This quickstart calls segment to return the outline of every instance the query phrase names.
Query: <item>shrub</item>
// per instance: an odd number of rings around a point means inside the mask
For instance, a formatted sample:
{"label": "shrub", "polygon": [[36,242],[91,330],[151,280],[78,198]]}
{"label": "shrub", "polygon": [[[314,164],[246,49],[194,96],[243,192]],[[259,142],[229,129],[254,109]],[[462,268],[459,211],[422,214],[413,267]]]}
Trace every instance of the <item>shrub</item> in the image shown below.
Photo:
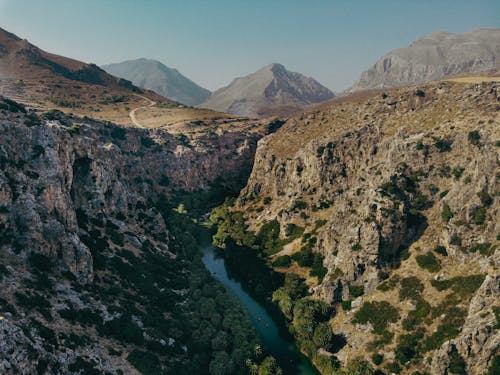
{"label": "shrub", "polygon": [[480,139],[481,137],[479,132],[477,131],[472,131],[468,133],[468,141],[472,144],[478,146],[480,143]]}
{"label": "shrub", "polygon": [[398,310],[394,307],[387,301],[375,301],[373,302],[365,302],[361,308],[356,313],[354,322],[364,324],[371,323],[374,329],[374,332],[378,334],[382,334],[385,330],[389,322],[396,322],[399,318],[399,314]]}
{"label": "shrub", "polygon": [[433,250],[437,253],[443,256],[448,256],[448,254],[446,248],[446,247],[440,245],[438,246]]}
{"label": "shrub", "polygon": [[443,207],[441,214],[442,220],[446,223],[450,221],[450,220],[453,216],[451,209],[448,204],[444,204]]}
{"label": "shrub", "polygon": [[288,224],[285,231],[285,235],[287,236],[290,241],[299,237],[303,234],[304,230],[304,228],[303,228],[292,223],[293,224]]}
{"label": "shrub", "polygon": [[449,355],[450,361],[449,368],[449,372],[452,374],[463,375],[467,375],[466,366],[466,364],[464,360],[460,355],[455,345],[453,345],[451,351]]}
{"label": "shrub", "polygon": [[425,92],[423,90],[419,89],[417,89],[415,93],[416,96],[421,97],[425,97]]}
{"label": "shrub", "polygon": [[380,365],[383,361],[384,358],[382,354],[378,353],[376,353],[372,355],[372,362],[376,365]]}
{"label": "shrub", "polygon": [[313,264],[314,258],[314,256],[313,251],[307,248],[303,248],[302,250],[298,252],[293,254],[291,258],[297,262],[299,266],[304,267],[309,267]]}
{"label": "shrub", "polygon": [[328,350],[332,347],[333,342],[334,338],[334,335],[328,322],[323,322],[318,324],[318,326],[314,329],[313,340],[314,344],[318,347]]}
{"label": "shrub", "polygon": [[496,375],[500,373],[500,355],[496,355],[492,360],[489,368],[488,371],[487,375]]}
{"label": "shrub", "polygon": [[476,244],[470,248],[470,252],[475,253],[479,251],[480,254],[483,255],[489,256],[492,255],[495,249],[492,245],[491,243],[479,243],[477,244]]}
{"label": "shrub", "polygon": [[118,140],[125,140],[126,138],[126,130],[120,127],[116,126],[114,126],[110,133],[111,137]]}
{"label": "shrub", "polygon": [[48,273],[52,272],[54,265],[51,258],[43,254],[36,253],[32,253],[29,257],[29,262],[31,266],[39,271],[43,272]]}
{"label": "shrub", "polygon": [[359,286],[355,285],[349,285],[349,295],[355,298],[363,295],[364,293],[364,286],[362,285]]}
{"label": "shrub", "polygon": [[297,200],[294,205],[293,210],[302,210],[307,208],[308,206],[308,205],[305,201]]}
{"label": "shrub", "polygon": [[161,373],[161,367],[160,362],[157,356],[149,351],[142,351],[134,349],[126,359],[138,370],[145,375],[155,375]]}
{"label": "shrub", "polygon": [[473,223],[477,225],[481,225],[484,224],[486,217],[486,210],[484,207],[480,207],[475,210],[475,211],[473,219]]}
{"label": "shrub", "polygon": [[461,276],[457,277],[446,280],[432,280],[431,283],[433,287],[440,291],[446,290],[451,288],[454,292],[464,298],[468,298],[473,295],[480,286],[484,280],[485,276],[481,274],[475,274],[477,275]]}
{"label": "shrub", "polygon": [[459,308],[455,306],[451,306],[446,309],[446,318],[441,323],[438,327],[434,333],[425,339],[423,345],[425,350],[433,350],[438,348],[447,340],[457,336],[465,320],[466,310]]}
{"label": "shrub", "polygon": [[431,252],[427,252],[427,253],[422,255],[418,255],[416,258],[417,264],[422,268],[427,270],[431,272],[436,272],[440,270],[441,266],[439,261]]}
{"label": "shrub", "polygon": [[348,311],[351,310],[352,301],[350,300],[345,300],[347,301],[342,301],[342,307],[344,311]]}
{"label": "shrub", "polygon": [[451,141],[453,140],[445,139],[435,139],[435,145],[441,153],[448,152],[452,150],[451,146],[453,142]]}
{"label": "shrub", "polygon": [[408,277],[401,280],[401,288],[399,293],[399,297],[402,301],[407,299],[414,300],[420,298],[420,293],[423,291],[424,287],[420,280],[416,277],[412,276],[413,277]]}
{"label": "shrub", "polygon": [[291,263],[291,257],[287,255],[283,255],[276,258],[272,263],[273,267],[289,267]]}
{"label": "shrub", "polygon": [[267,196],[263,199],[264,206],[265,205],[267,205],[271,203],[272,199],[271,197]]}
{"label": "shrub", "polygon": [[416,356],[419,350],[419,346],[420,342],[423,337],[423,331],[422,329],[412,334],[407,334],[399,336],[398,345],[395,351],[395,356],[398,361],[403,365],[407,363]]}

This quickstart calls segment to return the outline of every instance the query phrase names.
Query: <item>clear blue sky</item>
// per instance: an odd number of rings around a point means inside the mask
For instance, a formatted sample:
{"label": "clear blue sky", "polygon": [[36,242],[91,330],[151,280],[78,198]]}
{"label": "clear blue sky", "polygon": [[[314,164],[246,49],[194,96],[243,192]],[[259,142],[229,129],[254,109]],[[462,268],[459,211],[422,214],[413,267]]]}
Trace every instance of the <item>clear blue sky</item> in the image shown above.
{"label": "clear blue sky", "polygon": [[140,57],[154,58],[178,70],[201,85],[213,90],[230,82],[234,77],[246,75],[271,62],[280,62],[290,69],[313,77],[333,90],[341,90],[350,86],[363,70],[372,65],[381,55],[390,50],[408,45],[413,40],[434,31],[462,32],[481,27],[500,27],[500,0],[74,0],[0,0],[0,26],[48,51],[100,65]]}

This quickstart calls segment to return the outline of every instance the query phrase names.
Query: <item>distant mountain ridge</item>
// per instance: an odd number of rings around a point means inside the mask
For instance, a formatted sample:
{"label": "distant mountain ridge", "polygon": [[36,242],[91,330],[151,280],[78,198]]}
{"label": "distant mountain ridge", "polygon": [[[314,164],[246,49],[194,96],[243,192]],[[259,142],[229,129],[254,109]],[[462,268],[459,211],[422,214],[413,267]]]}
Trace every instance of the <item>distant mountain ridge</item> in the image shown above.
{"label": "distant mountain ridge", "polygon": [[111,64],[101,66],[106,71],[115,76],[129,80],[135,85],[152,90],[161,95],[187,105],[194,106],[198,105],[209,97],[212,92],[202,87],[183,75],[176,69],[170,68],[158,61],[144,58],[138,59],[125,61],[120,63]]}
{"label": "distant mountain ridge", "polygon": [[500,29],[479,29],[460,34],[454,34],[446,32],[434,32],[415,41],[407,47],[394,50],[386,54],[381,58],[369,69],[362,73],[358,80],[349,91],[378,88],[394,87],[422,83],[440,79],[452,75],[465,74],[469,73],[473,74],[500,68]]}
{"label": "distant mountain ridge", "polygon": [[312,78],[293,72],[288,71],[283,65],[274,62],[247,76],[234,79],[229,85],[214,92],[200,107],[207,108],[232,114],[256,117],[261,117],[284,108],[294,109],[328,100],[335,96],[332,92]]}

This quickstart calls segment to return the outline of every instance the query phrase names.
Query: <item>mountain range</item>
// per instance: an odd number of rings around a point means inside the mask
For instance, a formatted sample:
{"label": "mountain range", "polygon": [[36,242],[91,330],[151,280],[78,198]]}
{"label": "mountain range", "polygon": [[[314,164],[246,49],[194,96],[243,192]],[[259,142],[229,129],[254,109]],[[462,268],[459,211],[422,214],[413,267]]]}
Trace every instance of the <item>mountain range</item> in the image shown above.
{"label": "mountain range", "polygon": [[260,117],[285,111],[296,110],[305,106],[325,101],[333,98],[334,94],[328,89],[313,79],[298,73],[288,71],[283,65],[274,62],[249,75],[233,80],[229,85],[214,92],[200,107],[208,108],[227,113],[252,117]]}
{"label": "mountain range", "polygon": [[210,91],[201,87],[194,82],[183,75],[178,70],[170,68],[158,61],[142,58],[134,60],[130,60],[119,63],[111,64],[102,66],[103,69],[112,75],[126,79],[130,81],[135,85],[152,90],[161,95],[187,105],[191,106],[195,106],[201,103],[209,97],[211,93]]}
{"label": "mountain range", "polygon": [[362,74],[349,91],[356,91],[366,89],[394,87],[422,83],[440,79],[449,76],[463,74],[472,74],[500,68],[500,29],[479,29],[460,34],[455,34],[441,31],[432,33],[417,40],[407,47],[394,50],[384,55],[369,69]]}

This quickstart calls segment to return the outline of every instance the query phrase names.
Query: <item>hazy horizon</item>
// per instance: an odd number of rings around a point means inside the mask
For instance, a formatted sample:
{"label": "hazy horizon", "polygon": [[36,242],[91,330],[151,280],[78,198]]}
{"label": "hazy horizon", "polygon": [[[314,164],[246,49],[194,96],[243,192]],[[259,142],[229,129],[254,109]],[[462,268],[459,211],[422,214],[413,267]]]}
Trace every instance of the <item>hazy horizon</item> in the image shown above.
{"label": "hazy horizon", "polygon": [[0,0],[0,26],[47,51],[84,61],[104,65],[142,57],[157,60],[177,70],[200,85],[213,91],[231,82],[234,78],[246,75],[274,62],[281,63],[289,69],[312,77],[334,91],[341,91],[351,86],[361,73],[388,51],[406,46],[422,36],[437,31],[460,33],[475,29],[500,26],[500,5],[498,1],[485,0],[472,2],[447,0],[404,3],[391,0],[375,2],[366,0],[329,2],[316,0],[305,2],[294,0],[255,1],[251,2],[221,0],[213,1],[194,0],[188,3],[176,0],[137,2],[130,0],[87,1],[71,0],[54,0],[43,2],[32,0]]}

